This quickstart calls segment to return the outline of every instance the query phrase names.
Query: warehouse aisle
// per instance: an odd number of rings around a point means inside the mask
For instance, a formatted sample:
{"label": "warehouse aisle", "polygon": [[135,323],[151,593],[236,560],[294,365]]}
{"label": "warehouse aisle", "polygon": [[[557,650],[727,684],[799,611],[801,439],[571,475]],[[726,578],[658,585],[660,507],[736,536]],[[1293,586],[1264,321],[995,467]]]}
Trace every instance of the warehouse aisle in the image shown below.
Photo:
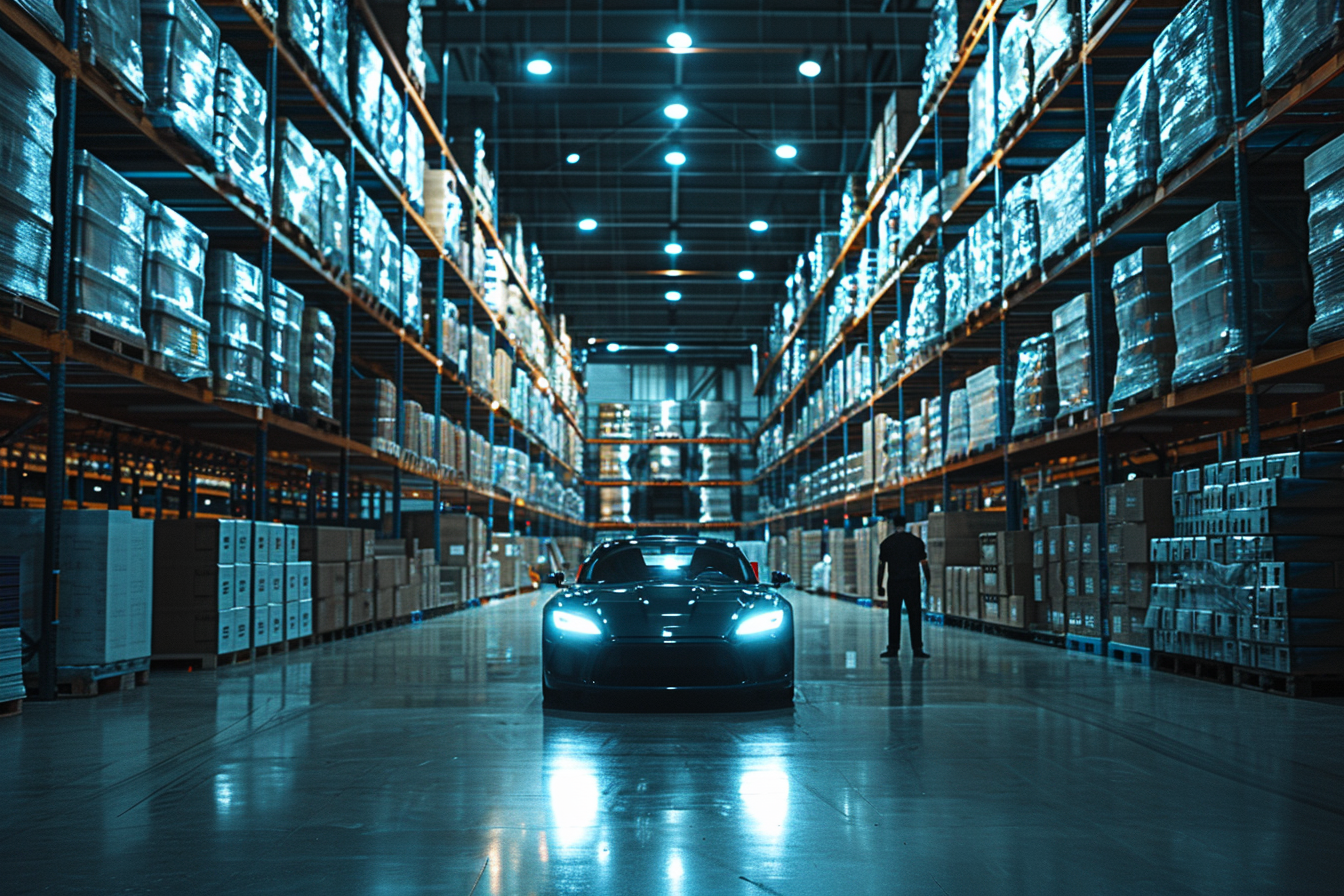
{"label": "warehouse aisle", "polygon": [[1338,892],[1338,839],[1344,831],[1344,781],[1338,763],[1344,708],[1241,692],[1001,639],[931,628],[932,661],[883,663],[884,615],[849,604],[798,594],[800,698],[795,710],[691,716],[542,713],[538,681],[538,597],[516,598],[412,628],[391,631],[212,674],[155,674],[148,689],[90,700],[28,705],[21,719],[0,722],[0,795],[5,893],[384,894],[762,894],[1209,894]]}

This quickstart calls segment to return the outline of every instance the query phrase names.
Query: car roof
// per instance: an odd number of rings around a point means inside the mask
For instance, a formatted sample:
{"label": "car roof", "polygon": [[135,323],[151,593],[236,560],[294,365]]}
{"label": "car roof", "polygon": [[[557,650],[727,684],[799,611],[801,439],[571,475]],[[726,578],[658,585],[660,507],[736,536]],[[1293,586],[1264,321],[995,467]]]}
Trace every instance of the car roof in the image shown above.
{"label": "car roof", "polygon": [[646,535],[629,538],[608,540],[600,543],[595,547],[595,551],[623,545],[659,544],[688,544],[717,545],[736,549],[736,543],[724,539],[703,537],[690,535]]}

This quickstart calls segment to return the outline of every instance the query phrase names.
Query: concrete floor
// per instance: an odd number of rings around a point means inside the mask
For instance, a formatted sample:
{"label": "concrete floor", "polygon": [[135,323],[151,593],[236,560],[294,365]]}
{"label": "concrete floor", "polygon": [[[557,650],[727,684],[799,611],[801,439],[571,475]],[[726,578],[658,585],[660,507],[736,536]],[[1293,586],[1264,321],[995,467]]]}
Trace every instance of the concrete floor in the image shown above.
{"label": "concrete floor", "polygon": [[687,715],[542,713],[538,679],[540,597],[524,596],[446,618],[212,673],[154,673],[148,688],[94,699],[27,705],[21,718],[0,721],[0,892],[7,894],[469,894],[846,894],[1336,894],[1344,891],[1340,861],[1344,819],[1344,706],[1261,695],[962,631],[928,628],[929,661],[880,661],[886,625],[882,612],[797,594],[799,702],[793,711]]}

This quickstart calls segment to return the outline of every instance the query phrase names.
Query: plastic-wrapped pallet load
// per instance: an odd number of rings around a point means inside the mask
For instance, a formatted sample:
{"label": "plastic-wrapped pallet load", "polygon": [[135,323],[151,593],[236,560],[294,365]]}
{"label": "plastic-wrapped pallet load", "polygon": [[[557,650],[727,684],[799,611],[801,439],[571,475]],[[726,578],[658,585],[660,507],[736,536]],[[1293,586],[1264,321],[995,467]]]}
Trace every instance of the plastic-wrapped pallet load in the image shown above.
{"label": "plastic-wrapped pallet load", "polygon": [[333,394],[335,343],[335,331],[330,316],[324,311],[311,307],[305,307],[303,314],[300,363],[300,405],[328,417],[333,417]]}
{"label": "plastic-wrapped pallet load", "polygon": [[929,209],[926,204],[926,196],[932,183],[932,174],[921,169],[912,169],[901,173],[899,184],[899,203],[898,254],[904,254],[929,218]]}
{"label": "plastic-wrapped pallet load", "polygon": [[1039,176],[1037,183],[1038,218],[1040,233],[1040,257],[1044,263],[1059,257],[1074,245],[1087,229],[1085,166],[1086,157],[1084,140],[1080,140],[1067,150]]}
{"label": "plastic-wrapped pallet load", "polygon": [[959,47],[963,34],[971,16],[979,6],[978,0],[935,0],[923,68],[920,107],[921,111],[929,109],[938,92],[949,77],[959,58]]}
{"label": "plastic-wrapped pallet load", "polygon": [[76,272],[72,311],[73,319],[103,334],[143,348],[145,336],[141,324],[141,304],[145,227],[150,202],[145,193],[86,151],[78,150],[75,161],[76,188],[74,263]]}
{"label": "plastic-wrapped pallet load", "polygon": [[997,99],[998,121],[998,142],[1005,142],[1010,134],[1010,130],[1024,113],[1028,112],[1033,93],[1033,76],[1031,38],[1034,27],[1035,7],[1028,7],[1017,11],[1005,26],[999,45],[999,93]]}
{"label": "plastic-wrapped pallet load", "polygon": [[905,328],[905,357],[908,363],[940,340],[943,333],[944,303],[938,280],[938,265],[935,261],[927,264],[921,269],[918,281],[911,296],[909,312]]}
{"label": "plastic-wrapped pallet load", "polygon": [[1239,206],[1233,202],[1217,203],[1169,235],[1167,245],[1172,275],[1172,307],[1177,350],[1171,385],[1177,388],[1216,377],[1240,363],[1247,351],[1247,324],[1253,327],[1256,350],[1292,350],[1305,344],[1304,294],[1299,255],[1277,232],[1262,229],[1254,220],[1250,228],[1250,255],[1253,293],[1249,298],[1251,321],[1244,319],[1240,279],[1237,274]]}
{"label": "plastic-wrapped pallet load", "polygon": [[320,247],[324,261],[336,270],[342,272],[348,271],[350,266],[349,194],[346,170],[340,161],[331,153],[322,151],[319,161],[319,193]]}
{"label": "plastic-wrapped pallet load", "polygon": [[264,88],[246,67],[232,46],[221,43],[214,95],[213,141],[216,167],[251,201],[270,212],[271,198],[265,148],[266,116],[268,103]]}
{"label": "plastic-wrapped pallet load", "polygon": [[925,473],[924,453],[926,426],[925,420],[920,413],[907,418],[902,428],[904,439],[904,449],[903,476],[910,479]]}
{"label": "plastic-wrapped pallet load", "polygon": [[266,405],[267,399],[264,383],[264,351],[263,338],[265,311],[261,271],[230,251],[210,250],[206,264],[205,309],[210,326],[211,365],[214,378],[214,391],[218,397],[250,405]]}
{"label": "plastic-wrapped pallet load", "polygon": [[1108,129],[1109,143],[1105,159],[1105,202],[1101,214],[1103,219],[1108,220],[1123,211],[1134,200],[1155,190],[1160,153],[1158,88],[1151,60],[1146,60],[1127,84],[1116,104]]}
{"label": "plastic-wrapped pallet load", "polygon": [[391,176],[398,181],[403,181],[405,174],[405,148],[403,132],[405,121],[405,94],[399,91],[390,76],[384,71],[380,93],[379,140],[379,155]]}
{"label": "plastic-wrapped pallet load", "polygon": [[382,235],[386,225],[382,214],[372,199],[361,187],[357,187],[355,208],[353,212],[354,237],[352,242],[353,248],[352,278],[355,285],[362,288],[367,295],[376,297],[379,285],[379,272],[383,252]]}
{"label": "plastic-wrapped pallet load", "polygon": [[996,67],[993,60],[986,60],[980,67],[971,82],[968,99],[969,107],[967,146],[967,171],[975,171],[992,153],[998,132],[997,101],[994,89],[995,85]]}
{"label": "plastic-wrapped pallet load", "polygon": [[1054,339],[1056,378],[1059,397],[1058,417],[1089,410],[1093,408],[1093,396],[1091,372],[1092,344],[1089,294],[1083,293],[1055,309],[1052,314],[1052,327]]}
{"label": "plastic-wrapped pallet load", "polygon": [[414,111],[408,106],[404,120],[405,152],[404,160],[405,172],[405,182],[409,200],[414,207],[423,211],[425,200],[425,137]]}
{"label": "plastic-wrapped pallet load", "polygon": [[997,281],[1000,265],[1000,241],[995,232],[995,211],[991,207],[972,227],[966,237],[967,268],[966,309],[967,313],[978,309],[997,298]]}
{"label": "plastic-wrapped pallet load", "polygon": [[1314,279],[1313,299],[1315,307],[1315,321],[1309,329],[1308,342],[1313,347],[1344,337],[1344,137],[1334,140],[1308,157],[1305,162],[1305,187],[1310,199],[1309,226],[1309,258]]}
{"label": "plastic-wrapped pallet load", "polygon": [[379,146],[379,127],[381,120],[381,95],[383,80],[383,57],[377,46],[364,28],[360,25],[357,29],[356,89],[354,99],[354,115],[356,123],[369,146],[376,151]]}
{"label": "plastic-wrapped pallet load", "polygon": [[110,76],[121,89],[134,100],[143,103],[145,99],[142,49],[140,0],[79,0],[80,52],[84,59]]}
{"label": "plastic-wrapped pallet load", "polygon": [[944,255],[942,266],[945,292],[944,301],[944,318],[942,332],[945,336],[964,323],[967,315],[968,293],[968,276],[967,239],[963,239]]}
{"label": "plastic-wrapped pallet load", "polygon": [[423,39],[423,14],[418,0],[413,0],[407,4],[408,11],[405,52],[407,71],[409,75],[420,88],[423,94],[426,83],[427,64]]}
{"label": "plastic-wrapped pallet load", "polygon": [[949,395],[947,436],[944,454],[945,462],[949,462],[966,457],[969,453],[970,435],[970,411],[967,388],[953,390]]}
{"label": "plastic-wrapped pallet load", "polygon": [[152,362],[183,380],[208,377],[210,373],[209,344],[209,323],[204,317],[204,283],[208,240],[205,234],[173,210],[154,201],[147,218],[143,285],[142,320],[149,351],[158,355]]}
{"label": "plastic-wrapped pallet load", "polygon": [[1057,415],[1059,396],[1056,382],[1054,340],[1054,333],[1048,332],[1023,341],[1018,349],[1015,372],[1012,438],[1019,439],[1040,433],[1051,427]]}
{"label": "plastic-wrapped pallet load", "polygon": [[141,7],[146,112],[157,127],[169,127],[185,139],[207,159],[213,159],[214,108],[213,97],[217,72],[220,37],[219,28],[194,0],[143,0]]}
{"label": "plastic-wrapped pallet load", "polygon": [[930,471],[941,467],[944,457],[943,405],[941,396],[922,400],[922,417],[925,429],[923,464],[925,470]]}
{"label": "plastic-wrapped pallet load", "polygon": [[1062,67],[1073,58],[1081,40],[1081,25],[1079,11],[1079,0],[1042,0],[1036,7],[1031,38],[1031,47],[1034,73],[1033,78],[1033,94],[1039,99],[1052,80],[1062,75]]}
{"label": "plastic-wrapped pallet load", "polygon": [[1040,263],[1040,236],[1036,190],[1036,176],[1029,175],[1016,182],[1007,192],[1004,199],[1004,216],[1002,224],[1003,278],[1003,291],[1008,292],[1036,273]]}
{"label": "plastic-wrapped pallet load", "polygon": [[401,271],[403,308],[402,309],[402,320],[408,330],[418,335],[422,332],[422,311],[421,307],[422,291],[422,267],[420,257],[412,247],[403,245]]}
{"label": "plastic-wrapped pallet load", "polygon": [[992,446],[997,442],[999,430],[1000,374],[998,365],[993,365],[967,377],[966,387],[969,409],[969,452],[975,452]]}
{"label": "plastic-wrapped pallet load", "polygon": [[349,82],[348,72],[349,18],[348,0],[321,0],[321,28],[322,34],[320,70],[328,95],[333,97],[342,111],[349,115],[350,109]]}
{"label": "plastic-wrapped pallet load", "polygon": [[1322,53],[1338,47],[1344,24],[1344,7],[1339,0],[1261,0],[1264,17],[1263,84],[1265,89],[1286,88],[1304,67],[1316,61]]}
{"label": "plastic-wrapped pallet load", "polygon": [[376,296],[379,304],[391,312],[396,319],[400,321],[402,315],[401,286],[402,250],[400,241],[393,233],[385,217],[380,215],[378,221],[380,255],[378,265],[378,281],[376,289]]}
{"label": "plastic-wrapped pallet load", "polygon": [[1167,247],[1161,246],[1144,248],[1118,261],[1113,270],[1112,285],[1119,342],[1113,390],[1110,399],[1111,409],[1119,409],[1129,399],[1145,393],[1163,394],[1169,391],[1176,352],[1176,340],[1173,327],[1171,286],[1172,272],[1167,260]]}
{"label": "plastic-wrapped pallet load", "polygon": [[47,299],[52,227],[51,190],[51,168],[54,149],[55,79],[50,71],[8,34],[0,31],[0,159],[4,160],[6,190],[0,196],[0,290],[46,303]]}
{"label": "plastic-wrapped pallet load", "polygon": [[64,41],[64,25],[61,14],[51,0],[17,0],[17,5],[35,19],[50,33],[59,39]]}
{"label": "plastic-wrapped pallet load", "polygon": [[302,346],[302,324],[305,304],[303,296],[279,281],[272,279],[268,299],[269,330],[264,370],[266,388],[271,405],[297,407],[300,401],[300,361]]}
{"label": "plastic-wrapped pallet load", "polygon": [[310,142],[289,119],[283,119],[281,123],[278,173],[279,179],[278,216],[294,225],[313,245],[321,241],[320,192],[320,158]]}
{"label": "plastic-wrapped pallet load", "polygon": [[[391,381],[377,378],[351,381],[351,437],[385,453],[394,454],[400,453],[396,441],[396,426],[398,399],[396,387]],[[482,464],[488,481],[491,477],[492,463]]]}
{"label": "plastic-wrapped pallet load", "polygon": [[322,0],[280,0],[280,18],[278,23],[280,32],[289,37],[290,46],[298,52],[314,72],[320,72],[322,68]]}
{"label": "plastic-wrapped pallet load", "polygon": [[[1231,131],[1233,100],[1230,94],[1227,4],[1222,0],[1192,0],[1159,35],[1154,46],[1153,65],[1158,84],[1159,126],[1161,160],[1157,180],[1162,181],[1190,162],[1211,143]],[[1258,45],[1261,31],[1259,21],[1244,14],[1241,38]],[[1259,81],[1259,71],[1240,72],[1241,83],[1251,85]],[[1258,70],[1259,52],[1241,54],[1241,61]]]}

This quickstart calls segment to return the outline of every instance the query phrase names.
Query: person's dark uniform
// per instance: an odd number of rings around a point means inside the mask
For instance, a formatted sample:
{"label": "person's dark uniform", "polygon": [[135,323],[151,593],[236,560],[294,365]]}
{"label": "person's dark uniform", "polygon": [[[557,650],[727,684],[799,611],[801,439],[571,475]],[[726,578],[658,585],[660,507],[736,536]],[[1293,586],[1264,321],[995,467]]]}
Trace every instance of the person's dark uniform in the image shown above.
{"label": "person's dark uniform", "polygon": [[922,644],[921,567],[927,572],[928,566],[926,546],[922,540],[904,529],[905,521],[902,517],[892,518],[897,530],[880,544],[877,587],[879,596],[888,595],[889,644],[882,657],[895,656],[899,651],[901,639],[900,608],[904,604],[909,624],[911,649],[917,658],[927,657]]}

